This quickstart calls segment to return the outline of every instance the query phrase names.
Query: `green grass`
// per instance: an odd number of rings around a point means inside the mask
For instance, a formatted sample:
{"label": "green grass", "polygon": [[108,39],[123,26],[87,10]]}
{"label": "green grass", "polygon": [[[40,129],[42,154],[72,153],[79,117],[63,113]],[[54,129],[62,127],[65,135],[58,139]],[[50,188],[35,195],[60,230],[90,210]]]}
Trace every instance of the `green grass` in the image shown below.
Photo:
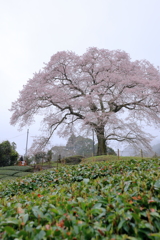
{"label": "green grass", "polygon": [[[118,156],[112,155],[103,155],[101,156],[95,156],[83,159],[82,163],[89,163],[93,162],[106,161],[118,161],[122,160],[124,161],[132,159],[139,160],[143,159],[140,157],[126,157],[120,156],[118,160]],[[150,158],[146,158],[144,159],[148,159]]]}

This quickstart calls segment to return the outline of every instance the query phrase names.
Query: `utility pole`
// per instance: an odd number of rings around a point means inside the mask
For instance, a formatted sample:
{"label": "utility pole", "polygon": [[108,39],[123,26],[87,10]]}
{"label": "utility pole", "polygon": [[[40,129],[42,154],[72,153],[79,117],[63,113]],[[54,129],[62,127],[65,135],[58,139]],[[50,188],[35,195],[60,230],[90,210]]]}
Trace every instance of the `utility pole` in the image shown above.
{"label": "utility pole", "polygon": [[29,130],[28,128],[27,133],[26,146],[26,153],[25,154],[27,158],[27,152],[28,144],[28,140]]}

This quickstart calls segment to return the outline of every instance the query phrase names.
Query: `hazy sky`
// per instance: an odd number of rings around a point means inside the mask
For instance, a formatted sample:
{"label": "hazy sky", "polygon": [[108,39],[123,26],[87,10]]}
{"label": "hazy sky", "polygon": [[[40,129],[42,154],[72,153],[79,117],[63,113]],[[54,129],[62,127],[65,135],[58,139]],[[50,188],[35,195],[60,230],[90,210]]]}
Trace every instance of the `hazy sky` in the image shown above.
{"label": "hazy sky", "polygon": [[[18,130],[18,126],[11,126],[9,122],[11,114],[8,110],[11,106],[11,102],[16,100],[19,96],[19,92],[26,83],[29,78],[32,78],[34,72],[39,71],[43,66],[43,62],[48,62],[51,56],[58,51],[65,50],[70,50],[80,54],[84,53],[88,47],[94,46],[100,48],[105,48],[111,50],[121,49],[129,53],[133,60],[147,59],[156,66],[160,66],[160,0],[0,0],[0,141],[7,140],[16,142],[18,151],[21,155],[25,153],[27,127],[20,132]],[[32,136],[39,134],[39,128],[38,123],[29,128],[29,147],[32,141]],[[59,144],[63,143],[64,139],[59,139],[55,136],[53,139],[53,144]],[[156,134],[160,133],[156,130]]]}

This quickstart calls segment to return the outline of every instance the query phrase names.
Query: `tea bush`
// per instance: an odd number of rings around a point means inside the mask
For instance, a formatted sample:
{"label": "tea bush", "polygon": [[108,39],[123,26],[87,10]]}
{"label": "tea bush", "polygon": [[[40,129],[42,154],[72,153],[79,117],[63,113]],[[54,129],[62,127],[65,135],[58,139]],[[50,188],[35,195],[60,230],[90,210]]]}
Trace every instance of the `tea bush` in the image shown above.
{"label": "tea bush", "polygon": [[160,162],[158,159],[142,160],[138,161],[134,159],[127,161],[103,162],[91,164],[84,164],[73,166],[66,166],[56,169],[35,174],[6,183],[0,185],[0,238],[4,240],[22,239],[27,240],[58,240],[62,239],[75,240],[89,239],[94,240],[99,240],[103,239],[110,240],[156,240],[160,239]]}

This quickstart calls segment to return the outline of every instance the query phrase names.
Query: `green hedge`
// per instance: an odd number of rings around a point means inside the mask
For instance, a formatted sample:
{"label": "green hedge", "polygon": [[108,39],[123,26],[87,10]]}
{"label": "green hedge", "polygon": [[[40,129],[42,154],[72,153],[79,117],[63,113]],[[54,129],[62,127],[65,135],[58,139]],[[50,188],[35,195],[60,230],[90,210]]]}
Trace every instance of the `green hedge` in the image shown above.
{"label": "green hedge", "polygon": [[[4,175],[4,178],[1,178],[0,181],[13,180],[17,180],[19,178],[15,176]],[[3,181],[3,183],[4,183],[4,182]]]}
{"label": "green hedge", "polygon": [[1,167],[0,170],[0,181],[4,180],[8,180],[15,179],[19,177],[23,177],[31,173],[32,170],[33,172],[33,167],[27,166],[9,166],[5,167]]}
{"label": "green hedge", "polygon": [[8,166],[6,167],[2,167],[1,166],[0,171],[3,170],[13,170],[18,171],[29,172],[33,170],[33,167],[27,166]]}
{"label": "green hedge", "polygon": [[31,174],[28,172],[19,172],[13,175],[17,177],[21,177]]}
{"label": "green hedge", "polygon": [[7,176],[9,175],[7,175],[1,174],[0,177],[0,179],[5,178]]}
{"label": "green hedge", "polygon": [[0,175],[7,175],[11,176],[17,173],[18,173],[18,171],[10,170],[1,170],[0,168]]}
{"label": "green hedge", "polygon": [[75,155],[77,156],[72,156],[64,158],[62,161],[63,162],[64,162],[69,165],[73,165],[78,164],[81,162],[84,157],[83,156]]}

